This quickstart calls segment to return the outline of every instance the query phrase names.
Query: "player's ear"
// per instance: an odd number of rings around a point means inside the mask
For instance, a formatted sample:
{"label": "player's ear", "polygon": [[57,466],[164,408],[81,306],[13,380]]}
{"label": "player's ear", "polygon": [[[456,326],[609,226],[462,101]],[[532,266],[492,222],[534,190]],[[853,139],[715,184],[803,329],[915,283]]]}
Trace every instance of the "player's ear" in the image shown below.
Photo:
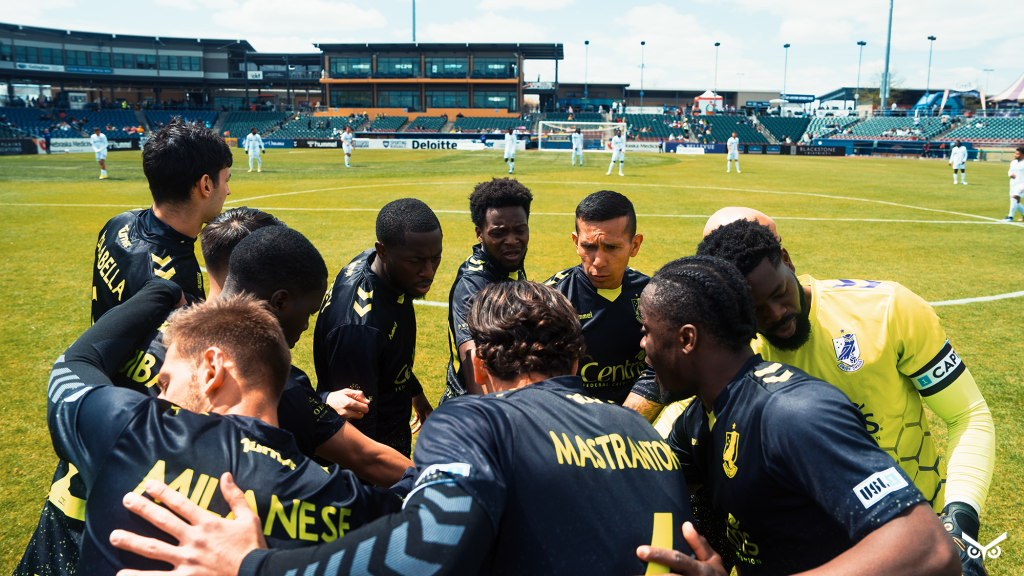
{"label": "player's ear", "polygon": [[209,347],[203,354],[199,369],[198,379],[201,392],[206,396],[209,396],[223,384],[226,374],[226,358],[223,350],[217,347]]}
{"label": "player's ear", "polygon": [[631,244],[631,249],[629,255],[632,258],[637,256],[639,250],[644,238],[642,234],[636,234],[633,238]]}
{"label": "player's ear", "polygon": [[677,336],[680,349],[685,354],[689,354],[693,352],[697,345],[698,339],[698,332],[695,326],[690,324],[686,324],[679,329]]}
{"label": "player's ear", "polygon": [[481,387],[485,394],[495,391],[490,387],[490,378],[482,359],[475,354],[475,347],[468,350],[473,368],[473,374],[475,383]]}
{"label": "player's ear", "polygon": [[277,312],[282,311],[291,303],[292,299],[290,293],[286,290],[282,289],[274,292],[267,301],[273,311]]}
{"label": "player's ear", "polygon": [[376,251],[377,257],[383,261],[386,261],[387,257],[387,249],[380,241],[376,241],[374,246]]}
{"label": "player's ear", "polygon": [[782,247],[781,252],[781,256],[783,264],[791,271],[795,273],[795,267],[788,252],[785,247]]}
{"label": "player's ear", "polygon": [[482,230],[480,226],[475,226],[475,231],[476,237],[478,242],[482,243],[484,242],[482,234]]}

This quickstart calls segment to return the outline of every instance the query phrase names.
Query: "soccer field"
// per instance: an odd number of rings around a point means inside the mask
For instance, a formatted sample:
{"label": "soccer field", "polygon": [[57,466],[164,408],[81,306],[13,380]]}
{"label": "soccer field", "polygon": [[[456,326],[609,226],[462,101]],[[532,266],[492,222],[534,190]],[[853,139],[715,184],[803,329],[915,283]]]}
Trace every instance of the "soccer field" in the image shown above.
{"label": "soccer field", "polygon": [[[575,206],[586,194],[603,189],[619,190],[634,202],[644,243],[632,267],[651,275],[666,261],[693,254],[708,215],[725,206],[752,206],[772,216],[800,274],[809,273],[818,278],[854,278],[898,281],[934,304],[1024,291],[1024,226],[1000,223],[1008,207],[1006,164],[969,163],[968,186],[953,185],[945,161],[759,156],[742,156],[742,174],[725,174],[724,155],[628,154],[624,177],[605,175],[609,155],[590,153],[585,168],[570,168],[568,153],[520,152],[514,176],[533,191],[530,250],[525,264],[529,278],[540,281],[579,262],[570,239]],[[53,361],[89,324],[90,286],[97,231],[109,218],[125,210],[151,204],[139,152],[112,152],[106,161],[110,180],[97,181],[99,170],[91,154],[0,157],[0,208],[5,234],[0,252],[0,351],[0,504],[0,574],[12,572],[36,524],[56,462],[46,427],[46,379]],[[247,173],[247,157],[237,150],[226,208],[245,205],[267,210],[307,236],[322,251],[332,277],[357,254],[373,245],[376,211],[393,198],[421,198],[439,214],[445,236],[444,257],[431,293],[417,310],[419,327],[416,372],[433,405],[443,390],[447,360],[446,303],[455,272],[476,241],[468,211],[468,196],[476,182],[508,173],[499,152],[356,150],[349,170],[339,150],[270,150],[260,173]],[[971,370],[987,400],[997,427],[997,460],[991,492],[982,515],[982,545],[1008,531],[1000,556],[987,562],[991,575],[1020,574],[1024,568],[1024,380],[1022,328],[1024,297],[943,304],[936,308],[950,339]],[[311,328],[294,349],[294,362],[314,378]],[[930,414],[931,429],[944,449],[945,424]]]}

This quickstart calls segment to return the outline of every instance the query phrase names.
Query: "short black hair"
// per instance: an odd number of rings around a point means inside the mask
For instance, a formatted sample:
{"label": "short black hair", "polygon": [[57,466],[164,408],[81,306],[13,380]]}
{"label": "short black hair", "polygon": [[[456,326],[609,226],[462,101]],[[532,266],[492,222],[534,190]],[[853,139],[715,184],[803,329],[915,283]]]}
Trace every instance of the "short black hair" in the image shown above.
{"label": "short black hair", "polygon": [[1020,147],[1016,148],[1017,153],[1018,152],[1022,152],[1020,153],[1024,154],[1024,147]]}
{"label": "short black hair", "polygon": [[732,263],[720,258],[699,255],[679,259],[664,265],[651,279],[649,285],[654,290],[649,300],[649,310],[675,330],[689,323],[728,349],[735,352],[748,348],[757,331],[757,322],[750,290],[742,274]]}
{"label": "short black hair", "polygon": [[774,268],[782,262],[782,247],[770,228],[752,220],[741,219],[715,229],[698,245],[696,253],[698,255],[722,258],[734,264],[744,276],[748,276],[766,257]]}
{"label": "short black hair", "polygon": [[252,132],[257,130],[256,127],[251,127],[250,130]]}
{"label": "short black hair", "polygon": [[602,190],[589,195],[580,202],[576,209],[575,216],[577,220],[589,223],[606,221],[622,217],[627,217],[627,227],[630,237],[636,236],[636,215],[633,205],[629,199],[623,195],[614,191]]}
{"label": "short black hair", "polygon": [[254,231],[241,241],[231,253],[227,280],[223,291],[230,294],[246,292],[265,298],[277,290],[286,289],[295,293],[308,293],[325,288],[328,272],[325,262],[319,252],[308,239],[296,230],[282,226],[271,226]]}
{"label": "short black hair", "polygon": [[478,183],[469,197],[471,220],[477,227],[484,228],[487,211],[492,208],[523,207],[528,221],[533,196],[530,190],[514,179],[506,178],[494,178],[490,181]]}
{"label": "short black hair", "polygon": [[211,274],[219,274],[227,271],[230,256],[237,244],[255,230],[269,226],[286,226],[286,224],[270,214],[257,209],[243,206],[224,211],[203,228],[199,237],[206,267]]}
{"label": "short black hair", "polygon": [[376,238],[386,247],[406,244],[405,237],[407,233],[420,233],[431,232],[442,228],[434,212],[423,201],[413,198],[403,198],[388,203],[379,211],[376,222]]}
{"label": "short black hair", "polygon": [[220,186],[219,173],[222,169],[231,167],[233,160],[232,152],[225,141],[212,130],[196,124],[189,124],[179,118],[174,118],[164,127],[151,136],[143,148],[143,169],[155,204],[183,205],[189,202],[193,188],[203,175],[209,175],[215,186]]}

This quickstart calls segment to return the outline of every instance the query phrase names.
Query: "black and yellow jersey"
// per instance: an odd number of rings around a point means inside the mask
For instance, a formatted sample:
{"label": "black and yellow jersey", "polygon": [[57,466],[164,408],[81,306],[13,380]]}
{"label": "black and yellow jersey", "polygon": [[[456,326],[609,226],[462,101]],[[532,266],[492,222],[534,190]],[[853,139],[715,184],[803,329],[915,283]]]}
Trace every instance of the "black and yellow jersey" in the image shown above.
{"label": "black and yellow jersey", "polygon": [[205,299],[203,276],[194,252],[196,239],[180,233],[156,217],[151,209],[139,209],[125,212],[109,220],[100,232],[96,245],[93,274],[91,318],[93,322],[110,309],[126,301],[153,278],[161,278],[178,284],[189,299]]}
{"label": "black and yellow jersey", "polygon": [[130,352],[132,341],[160,324],[180,297],[180,288],[159,279],[149,284],[127,303],[104,316],[57,360],[49,378],[47,420],[56,454],[74,466],[86,489],[85,526],[77,574],[113,574],[121,568],[162,569],[167,565],[114,549],[109,542],[110,531],[119,528],[169,541],[169,537],[127,511],[120,502],[126,492],[141,493],[148,478],[162,480],[203,508],[223,516],[231,511],[218,490],[219,476],[230,471],[261,519],[269,546],[298,547],[341,538],[347,531],[400,508],[401,502],[396,493],[364,485],[351,472],[320,466],[300,453],[290,433],[253,418],[191,413],[162,400],[113,386],[109,378]]}
{"label": "black and yellow jersey", "polygon": [[517,271],[510,271],[499,265],[481,243],[473,246],[473,253],[460,266],[449,294],[448,337],[450,356],[446,376],[447,387],[438,403],[468,393],[461,374],[461,364],[458,354],[459,346],[472,340],[466,321],[470,300],[475,294],[491,283],[506,281],[526,280],[527,276],[523,265]]}
{"label": "black and yellow jersey", "polygon": [[341,270],[325,296],[315,326],[313,345],[314,362],[318,383],[317,391],[325,401],[329,393],[346,388],[362,390],[369,401],[369,413],[350,422],[368,437],[393,448],[408,457],[411,452],[411,431],[409,425],[413,397],[422,394],[422,388],[414,372],[416,336],[416,319],[411,297],[393,292],[372,270],[371,266],[376,256],[374,248],[360,254]]}
{"label": "black and yellow jersey", "polygon": [[588,395],[622,405],[631,391],[652,402],[660,403],[661,395],[652,371],[646,364],[644,350],[640,347],[642,322],[638,308],[640,296],[649,281],[649,277],[631,268],[626,269],[621,286],[614,290],[594,288],[581,264],[555,274],[544,283],[554,287],[569,299],[577,313],[582,327],[586,345],[586,356],[580,360],[578,374],[583,379]]}
{"label": "black and yellow jersey", "polygon": [[691,402],[683,416],[677,419],[668,440],[683,468],[688,485],[701,485],[708,490],[715,513],[727,521],[727,534],[742,574],[767,575],[793,574],[823,565],[908,508],[926,500],[908,476],[868,434],[862,413],[839,389],[796,368],[766,361],[754,354],[717,397],[709,414],[700,401]]}
{"label": "black and yellow jersey", "polygon": [[317,566],[329,566],[325,574],[343,576],[371,574],[449,574],[539,575],[562,574],[615,575],[659,573],[636,558],[636,548],[644,544],[691,553],[679,528],[692,519],[683,471],[670,448],[639,413],[586,395],[581,378],[563,375],[507,392],[455,398],[438,407],[425,422],[417,441],[415,460],[420,475],[401,513],[385,517],[328,545],[301,550],[257,551],[247,558],[239,575],[271,576],[321,574]]}

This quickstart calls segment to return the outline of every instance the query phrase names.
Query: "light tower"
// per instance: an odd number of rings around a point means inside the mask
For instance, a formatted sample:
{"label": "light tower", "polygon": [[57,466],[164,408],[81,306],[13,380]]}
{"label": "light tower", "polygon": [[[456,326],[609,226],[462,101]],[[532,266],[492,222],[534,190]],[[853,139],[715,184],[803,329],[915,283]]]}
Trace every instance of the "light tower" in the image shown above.
{"label": "light tower", "polygon": [[714,47],[715,45],[716,51],[715,65],[714,86],[714,92],[717,97],[717,76],[718,56],[719,52],[720,42],[715,42]]}
{"label": "light tower", "polygon": [[589,40],[585,40],[585,77],[584,100],[584,107],[587,103],[588,97],[588,69],[589,47]]}
{"label": "light tower", "polygon": [[640,94],[640,104],[643,108],[643,100],[644,96],[643,83],[644,61],[644,51],[645,41],[641,41],[641,71]]}
{"label": "light tower", "polygon": [[784,46],[785,51],[784,72],[784,82],[782,94],[781,96],[784,97],[786,93],[786,79],[788,71],[788,50],[791,45],[787,42]]}
{"label": "light tower", "polygon": [[934,42],[937,38],[934,36],[928,36],[927,38],[930,42],[929,54],[928,69],[926,83],[926,97],[930,92],[930,71],[932,60],[932,53]]}

